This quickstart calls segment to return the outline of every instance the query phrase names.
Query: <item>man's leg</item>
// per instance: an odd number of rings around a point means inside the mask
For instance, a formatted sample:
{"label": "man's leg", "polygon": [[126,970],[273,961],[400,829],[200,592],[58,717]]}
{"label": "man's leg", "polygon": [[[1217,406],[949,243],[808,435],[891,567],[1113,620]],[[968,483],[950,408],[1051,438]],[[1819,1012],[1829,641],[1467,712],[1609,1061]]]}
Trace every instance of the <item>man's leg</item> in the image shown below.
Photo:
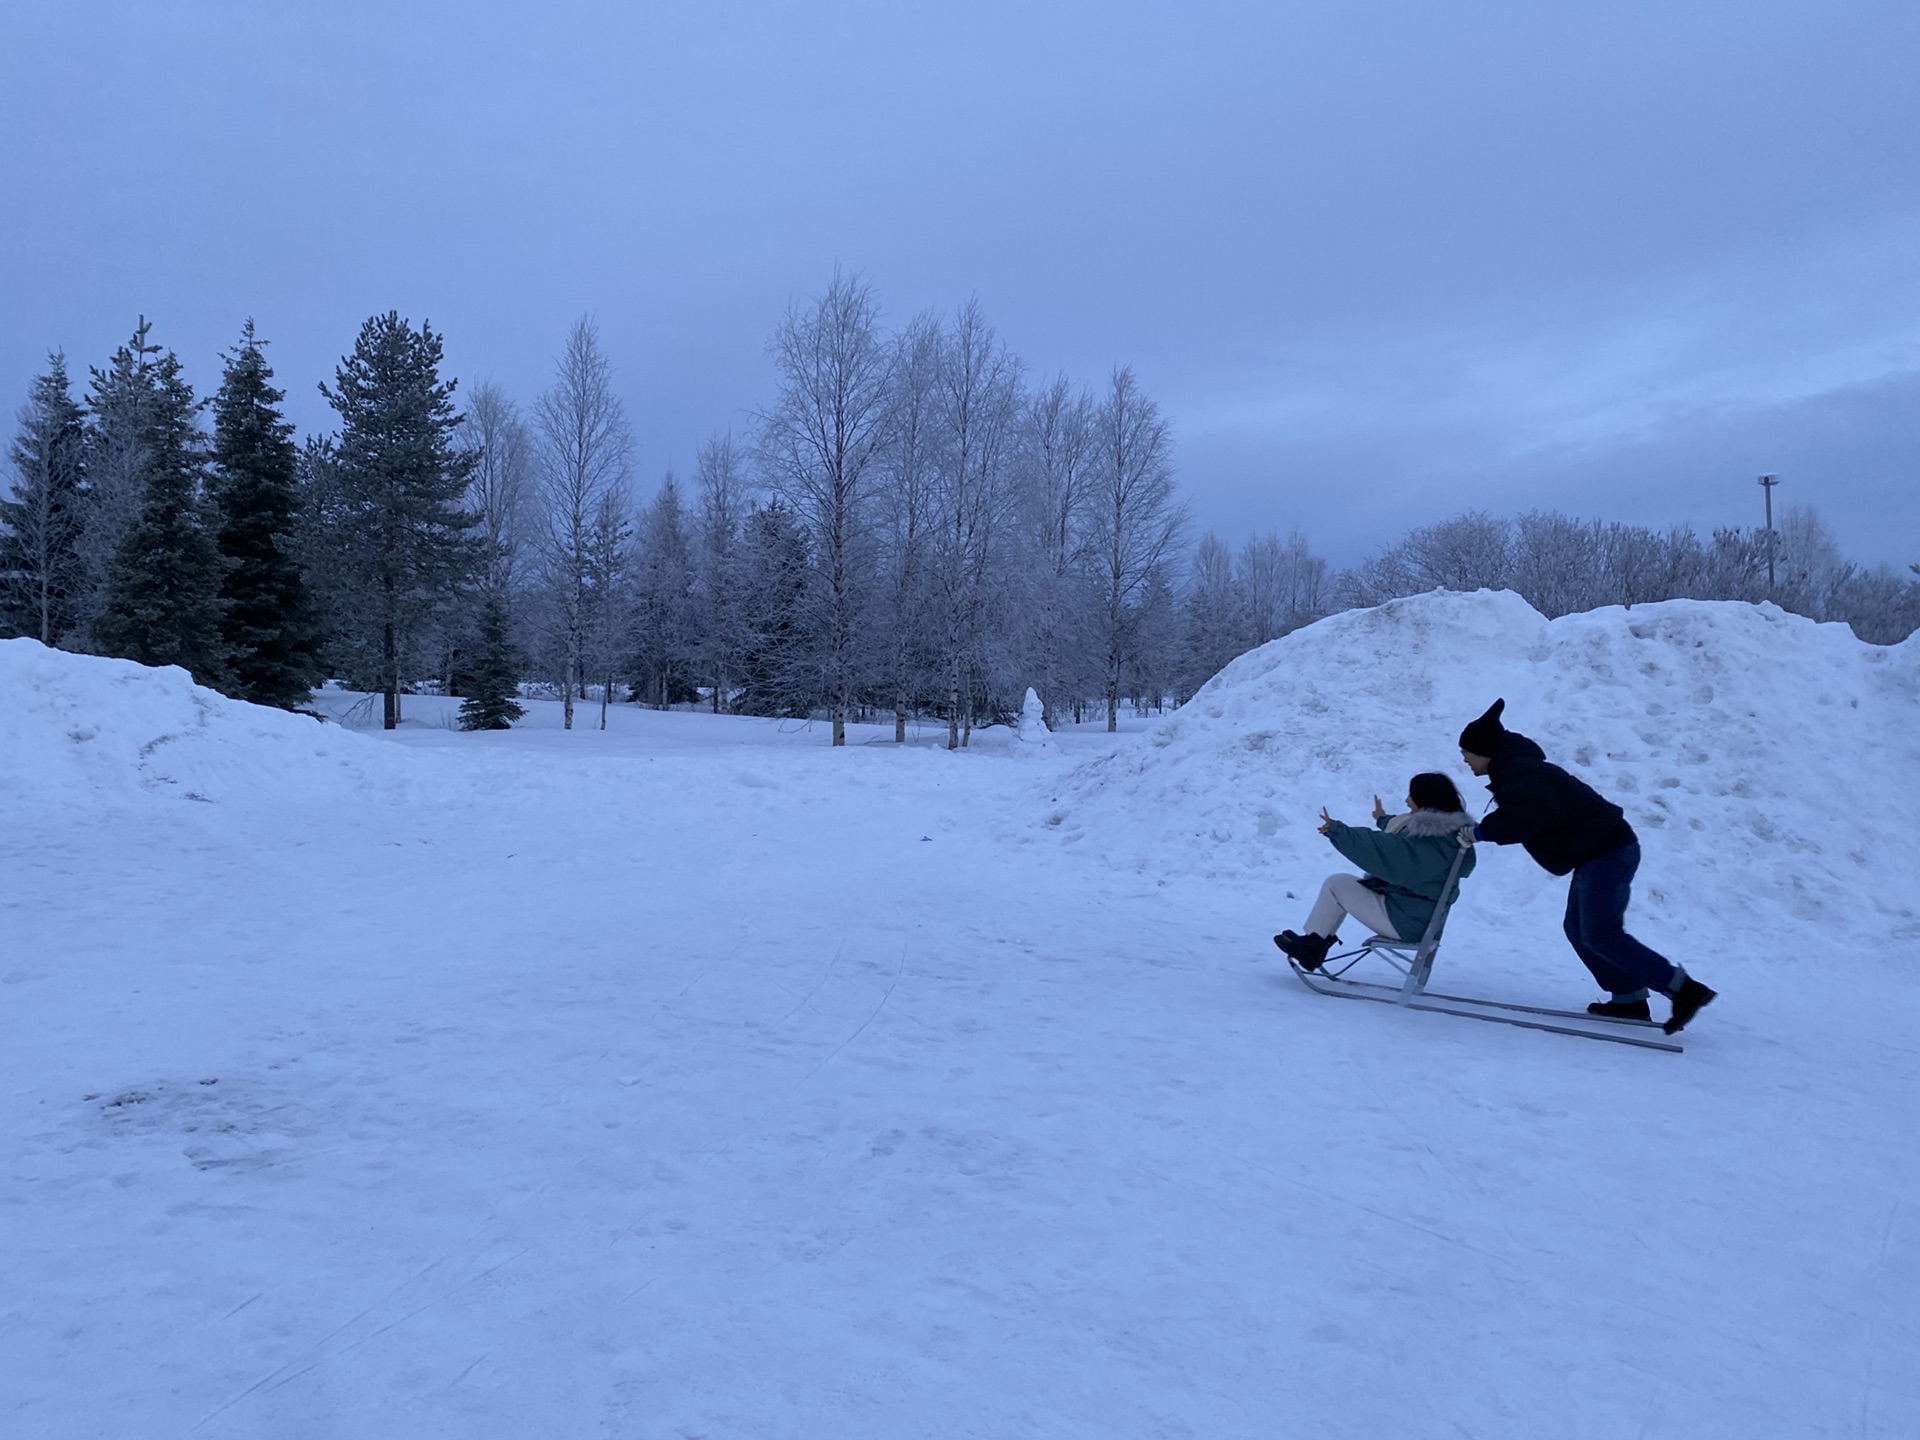
{"label": "man's leg", "polygon": [[1677,966],[1624,931],[1624,916],[1639,858],[1637,843],[1575,868],[1570,885],[1565,933],[1600,985],[1617,996],[1645,988],[1671,994],[1683,977]]}
{"label": "man's leg", "polygon": [[1593,905],[1589,884],[1583,884],[1582,867],[1574,872],[1570,882],[1563,930],[1570,944],[1601,988],[1617,998],[1628,999],[1644,998],[1644,987],[1635,979],[1621,971],[1597,951],[1586,944],[1583,938],[1585,931],[1584,915]]}

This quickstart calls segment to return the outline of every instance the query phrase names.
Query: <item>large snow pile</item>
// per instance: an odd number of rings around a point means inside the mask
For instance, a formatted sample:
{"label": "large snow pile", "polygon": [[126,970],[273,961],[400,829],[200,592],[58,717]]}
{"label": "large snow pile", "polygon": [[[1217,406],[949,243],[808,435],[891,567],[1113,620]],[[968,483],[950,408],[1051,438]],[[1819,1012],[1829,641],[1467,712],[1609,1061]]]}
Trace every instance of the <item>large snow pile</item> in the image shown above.
{"label": "large snow pile", "polygon": [[[1045,824],[1145,871],[1310,884],[1340,862],[1313,828],[1321,804],[1348,822],[1365,823],[1373,793],[1397,809],[1410,774],[1430,768],[1451,774],[1476,815],[1488,796],[1459,760],[1456,735],[1496,697],[1506,697],[1505,722],[1626,809],[1647,857],[1641,885],[1651,904],[1707,917],[1749,943],[1771,926],[1799,926],[1798,941],[1829,948],[1842,931],[1885,940],[1920,937],[1920,830],[1909,813],[1920,784],[1920,636],[1892,648],[1862,644],[1847,628],[1739,603],[1677,601],[1546,620],[1513,593],[1424,595],[1330,618],[1238,657],[1139,747],[1098,757],[1063,781]],[[1537,888],[1518,865],[1512,883]]]}
{"label": "large snow pile", "polygon": [[354,788],[397,785],[422,769],[418,758],[314,718],[236,701],[195,684],[185,670],[52,650],[30,639],[0,640],[0,793],[9,804],[68,808],[154,799],[162,801],[298,800]]}

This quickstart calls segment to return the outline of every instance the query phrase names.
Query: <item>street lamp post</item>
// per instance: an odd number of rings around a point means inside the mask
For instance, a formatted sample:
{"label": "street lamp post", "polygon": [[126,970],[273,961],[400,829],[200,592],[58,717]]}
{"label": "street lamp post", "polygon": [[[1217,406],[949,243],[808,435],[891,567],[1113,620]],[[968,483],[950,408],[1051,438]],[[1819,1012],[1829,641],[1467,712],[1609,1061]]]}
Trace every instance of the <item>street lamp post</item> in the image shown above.
{"label": "street lamp post", "polygon": [[1768,474],[1759,477],[1758,482],[1764,491],[1767,543],[1768,585],[1769,595],[1773,594],[1775,587],[1775,539],[1772,515],[1772,488],[1780,482],[1777,475]]}

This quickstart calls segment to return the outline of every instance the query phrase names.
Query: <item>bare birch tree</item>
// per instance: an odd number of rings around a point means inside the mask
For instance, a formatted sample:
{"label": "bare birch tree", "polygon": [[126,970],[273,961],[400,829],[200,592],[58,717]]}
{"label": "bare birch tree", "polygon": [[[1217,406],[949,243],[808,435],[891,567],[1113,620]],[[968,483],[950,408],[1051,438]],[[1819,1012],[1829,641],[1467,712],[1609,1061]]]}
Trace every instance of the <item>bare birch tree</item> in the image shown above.
{"label": "bare birch tree", "polygon": [[886,540],[886,572],[882,580],[889,592],[888,683],[892,692],[896,743],[906,741],[908,710],[916,688],[919,629],[926,601],[929,538],[933,523],[932,500],[939,441],[934,414],[942,338],[937,320],[922,314],[894,339],[891,443],[885,449],[883,514]]}
{"label": "bare birch tree", "polygon": [[1055,725],[1061,704],[1071,691],[1077,706],[1082,667],[1076,664],[1079,641],[1083,640],[1088,552],[1087,508],[1091,475],[1094,403],[1084,391],[1076,391],[1063,374],[1032,397],[1026,408],[1024,459],[1027,473],[1023,492],[1034,572],[1030,589],[1033,661],[1047,725]]}
{"label": "bare birch tree", "polygon": [[943,656],[947,683],[949,749],[958,748],[971,728],[971,678],[969,671],[997,535],[1009,517],[1013,495],[1008,464],[1019,395],[1019,365],[987,323],[977,301],[969,300],[960,310],[940,349],[936,386],[936,415],[942,432],[935,498],[936,569],[944,608]]}
{"label": "bare birch tree", "polygon": [[772,409],[758,416],[761,457],[771,483],[807,531],[823,581],[820,591],[825,648],[825,687],[834,746],[845,745],[845,726],[853,695],[853,666],[861,588],[856,559],[869,531],[868,500],[875,458],[888,433],[891,354],[879,335],[877,311],[869,284],[836,271],[825,291],[809,306],[791,308],[769,346],[782,376],[780,394]]}
{"label": "bare birch tree", "polygon": [[631,440],[624,409],[612,388],[611,366],[600,347],[596,325],[585,315],[572,328],[558,364],[556,383],[538,399],[533,412],[539,439],[539,471],[545,511],[541,548],[544,574],[562,654],[563,726],[572,729],[575,691],[585,685],[583,661],[594,619],[595,530],[606,497],[624,486],[628,477]]}
{"label": "bare birch tree", "polygon": [[694,587],[695,625],[699,666],[712,687],[712,710],[716,715],[728,706],[731,687],[739,677],[745,638],[745,621],[740,570],[744,528],[751,502],[750,488],[742,471],[741,458],[730,434],[712,439],[699,451],[696,463],[696,549]]}
{"label": "bare birch tree", "polygon": [[1181,621],[1181,659],[1178,689],[1182,702],[1246,648],[1245,637],[1249,628],[1246,589],[1234,572],[1232,552],[1213,532],[1207,532],[1195,546]]}
{"label": "bare birch tree", "polygon": [[483,382],[472,390],[463,428],[463,442],[474,458],[467,499],[469,509],[477,516],[476,534],[483,548],[481,588],[488,597],[504,597],[513,590],[526,557],[523,552],[528,488],[533,467],[531,438],[514,402],[492,382]]}
{"label": "bare birch tree", "polygon": [[1104,653],[1108,731],[1116,731],[1122,668],[1129,639],[1129,611],[1170,552],[1186,522],[1185,507],[1174,498],[1170,430],[1154,402],[1142,392],[1129,366],[1115,370],[1107,396],[1095,417],[1096,457],[1091,513],[1107,593],[1099,644]]}
{"label": "bare birch tree", "polygon": [[1327,614],[1327,564],[1323,558],[1313,555],[1306,537],[1296,529],[1283,539],[1273,532],[1253,537],[1243,545],[1236,562],[1236,579],[1243,596],[1245,624],[1242,648],[1254,648]]}

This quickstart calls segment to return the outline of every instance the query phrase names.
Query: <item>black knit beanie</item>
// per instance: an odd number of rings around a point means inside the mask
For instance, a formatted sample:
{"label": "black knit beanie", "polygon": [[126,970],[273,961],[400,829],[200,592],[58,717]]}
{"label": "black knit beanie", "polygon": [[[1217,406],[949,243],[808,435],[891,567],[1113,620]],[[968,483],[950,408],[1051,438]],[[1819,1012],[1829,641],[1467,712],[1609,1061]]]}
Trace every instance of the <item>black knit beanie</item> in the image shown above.
{"label": "black knit beanie", "polygon": [[1506,732],[1500,721],[1505,702],[1503,698],[1496,700],[1484,714],[1467,725],[1459,735],[1460,749],[1472,754],[1490,758],[1495,755]]}

